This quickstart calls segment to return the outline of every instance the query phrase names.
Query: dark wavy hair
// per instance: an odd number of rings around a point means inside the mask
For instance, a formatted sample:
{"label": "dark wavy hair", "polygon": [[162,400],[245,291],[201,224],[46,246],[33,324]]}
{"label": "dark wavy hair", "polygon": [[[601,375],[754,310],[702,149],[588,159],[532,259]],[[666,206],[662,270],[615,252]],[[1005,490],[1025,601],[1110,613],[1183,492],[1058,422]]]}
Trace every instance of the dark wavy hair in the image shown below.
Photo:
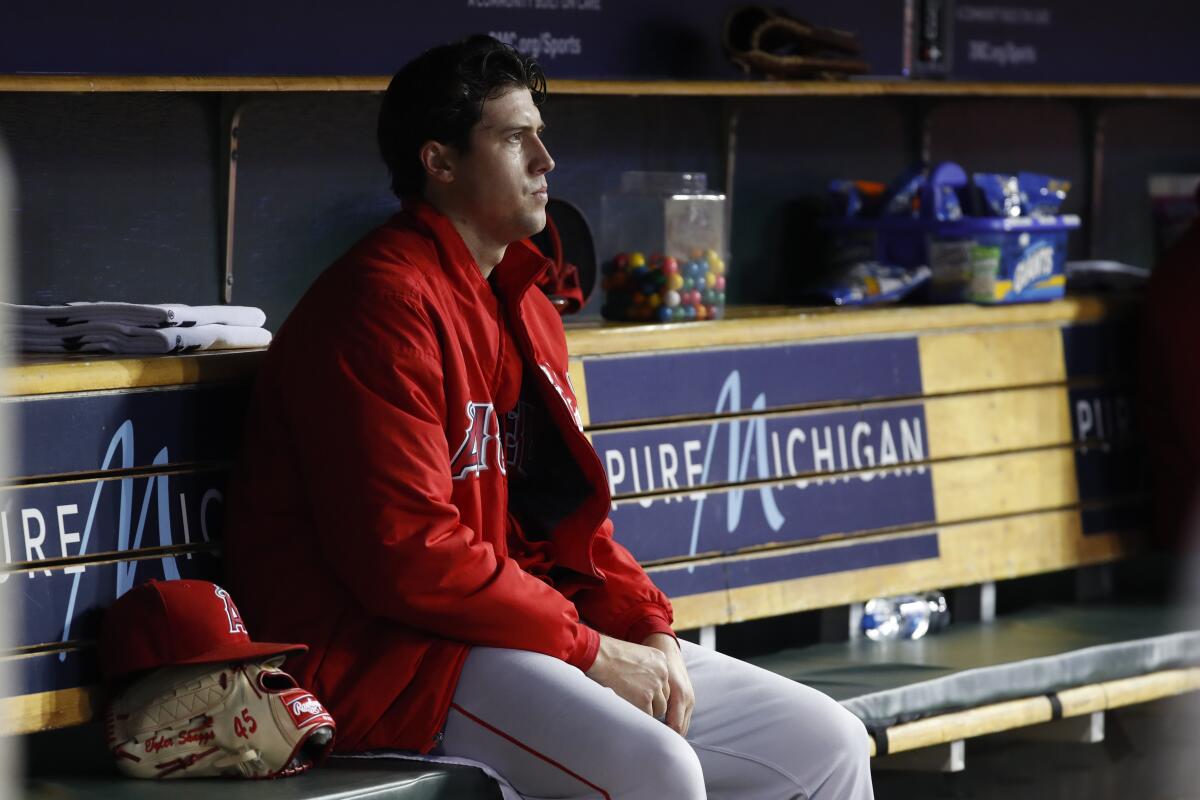
{"label": "dark wavy hair", "polygon": [[514,87],[529,88],[535,104],[540,106],[546,98],[546,83],[543,71],[534,61],[491,36],[475,35],[461,41],[435,47],[405,65],[391,80],[381,105],[377,133],[381,154],[390,172],[392,190],[399,198],[419,194],[424,188],[425,172],[418,154],[422,144],[431,140],[452,146],[461,152],[469,151],[471,129],[481,118],[483,103]]}

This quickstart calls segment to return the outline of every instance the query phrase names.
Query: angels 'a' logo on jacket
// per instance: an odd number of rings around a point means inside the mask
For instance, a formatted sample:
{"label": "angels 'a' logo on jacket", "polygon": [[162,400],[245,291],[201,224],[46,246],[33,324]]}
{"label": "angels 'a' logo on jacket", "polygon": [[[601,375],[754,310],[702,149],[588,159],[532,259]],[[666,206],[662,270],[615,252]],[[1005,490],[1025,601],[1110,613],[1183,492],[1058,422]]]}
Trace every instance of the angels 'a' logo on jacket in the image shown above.
{"label": "angels 'a' logo on jacket", "polygon": [[496,465],[503,474],[506,470],[505,461],[500,434],[499,423],[492,403],[468,402],[466,407],[467,425],[464,440],[451,460],[450,469],[453,480],[462,480],[489,469],[488,450],[490,443],[494,448]]}

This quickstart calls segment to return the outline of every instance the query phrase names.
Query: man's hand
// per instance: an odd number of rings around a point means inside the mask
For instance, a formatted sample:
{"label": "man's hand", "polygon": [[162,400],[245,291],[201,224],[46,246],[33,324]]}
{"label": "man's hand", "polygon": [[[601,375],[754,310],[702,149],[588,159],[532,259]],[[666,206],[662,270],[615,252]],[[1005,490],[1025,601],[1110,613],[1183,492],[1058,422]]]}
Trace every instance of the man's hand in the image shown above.
{"label": "man's hand", "polygon": [[669,677],[668,660],[660,650],[654,647],[640,645],[601,635],[599,651],[593,664],[585,674],[596,682],[611,689],[619,696],[652,716],[660,717],[668,711]]}
{"label": "man's hand", "polygon": [[663,653],[667,662],[669,691],[666,724],[682,736],[686,735],[689,728],[695,699],[689,676],[677,641],[667,634],[655,633],[646,638],[642,643]]}

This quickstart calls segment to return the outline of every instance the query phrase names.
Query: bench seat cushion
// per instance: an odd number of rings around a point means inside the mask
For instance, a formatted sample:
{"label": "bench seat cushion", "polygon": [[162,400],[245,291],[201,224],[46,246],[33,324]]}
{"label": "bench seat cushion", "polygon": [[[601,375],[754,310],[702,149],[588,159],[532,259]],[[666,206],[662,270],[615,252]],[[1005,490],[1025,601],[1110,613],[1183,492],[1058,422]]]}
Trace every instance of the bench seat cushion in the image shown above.
{"label": "bench seat cushion", "polygon": [[753,659],[757,665],[819,689],[838,700],[873,729],[956,710],[1054,692],[1071,687],[1136,676],[1152,672],[1200,664],[1200,631],[1193,630],[1195,621],[1173,609],[1148,605],[1046,606],[1011,614],[992,622],[957,624],[916,641],[873,642],[865,639],[785,650]]}
{"label": "bench seat cushion", "polygon": [[218,798],[222,800],[331,800],[345,798],[369,797],[373,800],[500,800],[498,785],[477,768],[441,765],[433,766],[407,761],[395,761],[384,767],[356,763],[329,765],[301,776],[273,781],[251,781],[204,779],[159,782],[131,780],[115,774],[99,774],[88,776],[32,778],[28,785],[28,797],[91,798],[119,800],[196,800]]}
{"label": "bench seat cushion", "polygon": [[27,798],[110,798],[114,800],[329,800],[364,797],[374,800],[501,800],[498,784],[477,768],[397,759],[386,762],[333,758],[320,768],[299,776],[277,780],[256,781],[227,779],[189,779],[159,782],[133,780],[120,775],[108,758],[99,724],[95,723],[68,729],[49,731],[24,737],[28,761]]}

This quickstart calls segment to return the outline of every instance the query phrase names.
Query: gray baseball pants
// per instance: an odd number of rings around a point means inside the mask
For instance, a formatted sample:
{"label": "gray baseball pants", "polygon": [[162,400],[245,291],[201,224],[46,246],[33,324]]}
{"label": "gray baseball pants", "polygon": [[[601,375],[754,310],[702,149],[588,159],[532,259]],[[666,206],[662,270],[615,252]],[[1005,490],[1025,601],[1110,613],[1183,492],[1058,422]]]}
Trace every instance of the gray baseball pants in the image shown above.
{"label": "gray baseball pants", "polygon": [[679,641],[697,699],[686,739],[563,661],[528,651],[475,647],[471,651],[458,684],[438,755],[469,759],[489,765],[526,798],[633,800],[863,800],[873,797],[866,730],[857,718],[820,692],[722,654]]}

